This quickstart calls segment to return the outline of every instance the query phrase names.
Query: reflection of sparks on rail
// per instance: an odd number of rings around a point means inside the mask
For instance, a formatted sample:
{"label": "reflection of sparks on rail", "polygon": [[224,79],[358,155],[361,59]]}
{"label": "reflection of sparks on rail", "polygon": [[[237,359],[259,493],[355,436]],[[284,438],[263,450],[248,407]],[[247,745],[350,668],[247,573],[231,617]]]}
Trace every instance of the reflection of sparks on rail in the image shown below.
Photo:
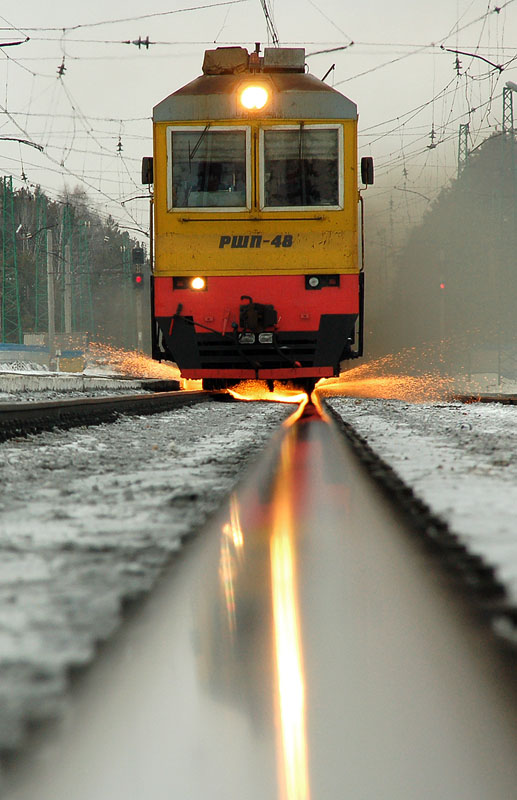
{"label": "reflection of sparks on rail", "polygon": [[270,545],[276,666],[278,686],[278,707],[281,741],[279,763],[279,770],[282,787],[282,800],[309,800],[309,786],[306,737],[305,702],[305,689],[296,579],[296,560],[294,548],[294,533],[290,498],[289,475],[293,467],[293,454],[288,440],[282,451],[282,465],[275,490],[273,516],[273,531]]}
{"label": "reflection of sparks on rail", "polygon": [[227,537],[223,537],[221,541],[221,548],[219,568],[219,577],[223,589],[229,628],[232,635],[235,631],[236,626],[235,611],[234,571],[234,557],[232,553],[230,541]]}
{"label": "reflection of sparks on rail", "polygon": [[238,502],[236,496],[232,495],[230,502],[230,522],[224,524],[222,530],[224,536],[222,537],[219,570],[219,574],[224,594],[230,632],[234,633],[236,628],[234,579],[235,569],[235,551],[242,554],[243,535],[240,522]]}
{"label": "reflection of sparks on rail", "polygon": [[306,406],[309,401],[309,398],[307,394],[303,394],[301,398],[299,407],[284,421],[283,426],[285,427],[289,427],[295,423],[302,415]]}
{"label": "reflection of sparks on rail", "polygon": [[230,522],[225,524],[223,527],[223,531],[225,535],[231,538],[235,547],[237,548],[241,548],[243,544],[243,535],[240,522],[239,509],[238,501],[236,496],[232,494],[230,501]]}
{"label": "reflection of sparks on rail", "polygon": [[265,381],[257,380],[242,381],[234,389],[228,389],[228,392],[236,399],[248,401],[255,401],[260,400],[284,403],[300,403],[307,397],[306,393],[299,390],[290,388],[276,381],[274,383],[274,391],[269,390]]}

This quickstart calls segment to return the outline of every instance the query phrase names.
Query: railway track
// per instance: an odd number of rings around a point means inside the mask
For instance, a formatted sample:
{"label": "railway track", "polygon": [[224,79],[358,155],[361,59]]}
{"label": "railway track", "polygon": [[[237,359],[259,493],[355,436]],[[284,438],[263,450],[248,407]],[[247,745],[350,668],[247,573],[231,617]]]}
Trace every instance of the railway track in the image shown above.
{"label": "railway track", "polygon": [[186,405],[203,401],[210,397],[225,401],[233,402],[232,396],[200,391],[161,391],[142,394],[119,395],[108,397],[97,397],[64,399],[53,401],[14,403],[0,403],[0,442],[20,436],[52,430],[56,428],[67,429],[79,426],[99,424],[115,420],[122,414],[151,414],[158,413]]}
{"label": "railway track", "polygon": [[[0,403],[0,442],[17,437],[56,429],[69,429],[77,426],[99,424],[115,420],[122,414],[153,414],[190,404],[203,401],[210,397],[222,402],[234,402],[231,396],[220,392],[192,391],[158,391],[141,394],[118,395],[110,397],[99,397],[64,399],[51,401],[16,403]],[[453,395],[450,400],[468,403],[480,402],[491,403],[517,404],[517,395],[495,395]],[[156,389],[160,389],[160,382],[155,382]]]}
{"label": "railway track", "polygon": [[[14,764],[9,800],[167,799],[173,797],[307,800],[333,797],[436,800],[506,800],[514,795],[517,778],[517,693],[513,655],[496,646],[489,627],[431,550],[414,534],[415,505],[408,500],[402,513],[374,483],[334,427],[310,409],[278,436],[228,505],[172,565],[149,602],[136,613],[79,684],[64,722],[33,749],[35,754]],[[494,600],[492,577],[474,569],[477,596]],[[433,543],[447,532],[431,536],[434,520],[418,523]],[[383,465],[369,463],[379,478]],[[448,540],[449,553],[458,544]]]}
{"label": "railway track", "polygon": [[517,405],[517,395],[513,394],[492,393],[490,394],[471,394],[455,394],[451,396],[451,400],[468,404],[475,403],[500,403],[506,405]]}

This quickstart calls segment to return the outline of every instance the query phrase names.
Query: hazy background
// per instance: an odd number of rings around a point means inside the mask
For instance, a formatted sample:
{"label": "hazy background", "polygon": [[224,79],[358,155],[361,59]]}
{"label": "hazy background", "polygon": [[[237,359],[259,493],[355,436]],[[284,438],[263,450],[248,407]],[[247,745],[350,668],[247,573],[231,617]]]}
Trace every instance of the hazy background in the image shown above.
{"label": "hazy background", "polygon": [[[440,271],[439,284],[454,268],[448,253],[465,269],[461,246],[472,237],[466,207],[461,228],[449,226],[446,245],[440,244],[443,233],[435,218],[430,235],[414,233],[435,209],[442,190],[458,175],[458,126],[469,123],[468,148],[480,153],[483,141],[502,130],[502,90],[506,81],[517,79],[517,0],[495,4],[482,0],[444,0],[347,3],[340,0],[272,0],[268,5],[281,45],[305,46],[310,70],[320,78],[335,63],[327,81],[357,102],[360,114],[359,155],[373,155],[376,163],[376,185],[367,192],[368,339],[370,351],[456,334],[456,329],[487,328],[468,302],[460,308],[451,293],[453,283],[462,298],[461,280],[446,281],[447,302],[433,281]],[[194,9],[195,4],[155,2],[144,7],[135,1],[43,2],[28,0],[24,3],[4,2],[0,18],[2,43],[31,39],[17,46],[0,47],[0,175],[12,175],[15,188],[40,186],[49,196],[59,199],[65,186],[85,190],[99,215],[110,216],[135,239],[148,242],[148,204],[139,181],[141,156],[151,153],[151,117],[153,105],[200,73],[204,48],[228,44],[267,45],[270,40],[261,0],[248,0]],[[482,196],[495,176],[489,168],[481,178],[480,210],[471,229],[477,231],[476,253],[495,241],[505,240],[504,254],[490,250],[492,277],[505,268],[501,289],[490,302],[491,325],[499,342],[509,331],[499,329],[497,300],[513,277],[514,230],[513,189],[507,190],[505,200],[491,200],[491,221],[481,211],[488,206]],[[513,154],[495,157],[501,178],[514,175]],[[457,210],[464,202],[465,192],[447,200]],[[7,141],[5,137],[24,139],[43,147],[43,152],[20,142]],[[152,43],[148,48],[125,43],[148,37]],[[502,197],[495,181],[486,197]],[[481,258],[477,286],[486,285]],[[474,179],[469,178],[467,195],[478,192]],[[441,209],[442,220],[450,222],[452,216]],[[442,49],[461,50],[470,55],[457,55]]]}

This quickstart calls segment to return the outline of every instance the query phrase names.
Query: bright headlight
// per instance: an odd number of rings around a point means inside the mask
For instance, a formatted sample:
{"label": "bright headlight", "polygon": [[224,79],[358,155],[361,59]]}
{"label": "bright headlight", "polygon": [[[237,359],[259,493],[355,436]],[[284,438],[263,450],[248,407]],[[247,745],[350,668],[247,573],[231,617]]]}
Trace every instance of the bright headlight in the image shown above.
{"label": "bright headlight", "polygon": [[206,287],[206,282],[204,278],[200,277],[196,277],[192,279],[190,284],[192,289],[197,290],[202,290]]}
{"label": "bright headlight", "polygon": [[262,86],[257,86],[249,85],[241,93],[240,100],[242,105],[248,110],[259,109],[263,108],[267,102],[269,97],[269,94],[266,88]]}

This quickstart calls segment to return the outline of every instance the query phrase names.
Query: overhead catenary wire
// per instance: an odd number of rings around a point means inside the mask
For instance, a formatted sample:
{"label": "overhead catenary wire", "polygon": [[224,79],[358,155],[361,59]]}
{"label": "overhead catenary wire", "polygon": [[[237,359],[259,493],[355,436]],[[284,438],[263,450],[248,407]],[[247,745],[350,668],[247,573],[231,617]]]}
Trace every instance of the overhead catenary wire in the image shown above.
{"label": "overhead catenary wire", "polygon": [[482,15],[460,27],[453,29],[453,33],[449,32],[443,39],[439,40],[440,44],[444,43],[451,35],[459,33],[486,19],[491,15],[498,14],[504,9],[515,2],[515,0],[507,0],[501,5],[490,8],[490,3],[486,12]]}
{"label": "overhead catenary wire", "polygon": [[[49,154],[47,149],[44,149],[43,152],[50,161],[65,170],[67,174],[76,179],[93,190],[96,194],[100,195],[111,202],[118,204],[117,200],[96,186],[90,181],[87,180],[82,176],[69,169],[66,164],[63,163],[54,158]],[[29,141],[32,141],[30,136],[14,119],[13,121],[16,127],[26,136]],[[135,223],[138,223],[131,212],[124,206],[122,207],[129,218]],[[0,111],[10,116],[9,112],[4,107],[0,105]]]}
{"label": "overhead catenary wire", "polygon": [[349,36],[342,28],[338,26],[335,20],[330,17],[318,6],[314,0],[308,0],[309,4],[322,16],[337,30],[344,36],[349,40],[349,44],[353,42],[352,37]]}
{"label": "overhead catenary wire", "polygon": [[279,38],[275,26],[269,4],[269,0],[260,0],[261,5],[264,15],[266,21],[266,25],[268,33],[274,46],[279,46]]}
{"label": "overhead catenary wire", "polygon": [[[57,192],[53,187],[43,181],[38,181],[37,184],[29,181],[28,183],[34,188],[39,187],[55,203],[63,204],[67,201],[62,200],[61,192]],[[134,228],[128,225],[126,220],[111,211],[106,213],[99,208],[95,208],[99,216],[107,221],[111,218],[122,229],[134,230]],[[10,175],[15,181],[19,177],[11,170],[7,169],[4,174]],[[141,226],[137,229],[143,234],[148,236],[149,232]],[[26,162],[28,168],[38,169],[37,165]],[[58,169],[48,168],[44,171],[60,173]],[[18,164],[18,159],[5,159],[11,160]]]}
{"label": "overhead catenary wire", "polygon": [[146,19],[169,16],[177,14],[203,10],[222,6],[233,5],[249,2],[249,0],[221,0],[218,2],[205,4],[158,12],[153,12],[130,17],[119,18],[88,23],[80,23],[72,26],[50,27],[25,27],[25,31],[52,31],[67,32],[87,28],[99,27],[106,25],[139,21]]}
{"label": "overhead catenary wire", "polygon": [[[422,121],[427,115],[426,109],[431,105],[437,104],[434,112],[439,139],[444,145],[453,140],[456,134],[451,128],[455,120],[473,110],[472,117],[477,117],[472,129],[472,137],[476,136],[487,129],[485,122],[479,119],[480,113],[488,118],[493,100],[497,100],[496,80],[489,75],[480,75],[480,71],[472,63],[466,67],[462,80],[467,95],[464,99],[457,85],[456,76],[446,92],[433,93],[433,98],[417,107],[422,110],[413,117],[414,110],[405,112],[392,118],[394,124],[388,131],[384,128],[391,123],[386,121],[365,127],[360,131],[361,139],[365,147],[379,146],[383,142],[378,163],[382,165],[381,170],[389,171],[389,157],[393,158],[393,169],[397,169],[403,155],[407,162],[442,163],[444,156],[439,156],[440,146],[432,154],[422,146],[426,137],[424,124],[418,136],[410,131],[411,122],[420,115]],[[116,133],[109,131],[109,123],[117,127],[121,121],[115,117],[104,117],[105,124],[100,126],[96,123],[97,117],[84,114],[75,97],[74,85],[71,80],[68,72],[65,79],[58,81],[59,90],[68,101],[72,113],[58,118],[70,120],[68,131],[64,129],[68,126],[60,125],[58,130],[54,122],[58,117],[53,115],[48,127],[45,158],[50,155],[59,163],[65,153],[68,168],[80,181],[82,177],[95,184],[95,167],[90,155],[97,155],[98,160],[103,156],[102,171],[99,175],[96,189],[107,189],[106,194],[112,197],[115,203],[121,203],[120,199],[104,181],[109,173],[105,168],[114,163],[111,158],[119,158],[119,163],[129,180],[130,186],[135,184],[131,178],[132,164],[138,161],[126,152],[123,153],[124,165],[120,164],[120,155],[115,154]],[[485,29],[494,28],[496,22],[501,18],[502,9],[510,7],[514,0],[509,0],[496,11],[491,5],[486,5],[484,14],[468,19],[476,0],[472,0],[456,21],[453,27],[448,27],[446,36],[436,42],[418,44],[419,37],[411,37],[417,42],[377,42],[373,41],[357,42],[351,47],[352,39],[337,23],[332,25],[343,38],[339,42],[329,43],[333,47],[321,47],[321,52],[311,53],[307,56],[325,55],[323,50],[333,50],[337,53],[342,50],[343,60],[359,56],[359,47],[371,53],[373,49],[378,50],[384,47],[395,57],[375,66],[371,69],[345,79],[350,80],[356,77],[366,77],[371,72],[388,70],[400,61],[404,67],[404,60],[412,57],[431,56],[435,57],[439,51],[446,58],[451,36],[457,37],[462,32],[482,20],[480,39]],[[67,27],[33,29],[20,31],[20,35],[33,35],[34,29],[38,41],[45,41],[65,42],[67,63],[70,69],[73,61],[79,62],[97,58],[97,54],[93,48],[81,47],[81,43],[87,45],[91,43],[106,44],[107,49],[111,44],[113,53],[117,44],[122,44],[122,40],[99,39],[82,37],[74,39],[75,33],[84,28],[114,24],[120,20],[113,19]],[[35,132],[33,109],[15,110],[10,118],[0,114],[0,124],[7,135],[12,119],[17,119],[24,129],[31,132],[31,139],[36,142],[40,141]],[[38,89],[41,85],[40,79],[51,78],[54,86],[55,72],[51,76],[28,70],[24,63],[29,63],[19,48],[11,48],[11,53],[16,52],[17,59],[11,58],[9,62],[30,72],[36,81],[35,100],[33,106],[38,102]],[[182,9],[176,9],[172,12],[157,12],[156,14],[122,18],[120,21],[146,19],[152,16],[160,17],[165,14],[221,6],[226,6],[226,16],[236,3],[237,2],[214,3]],[[496,41],[498,54],[504,54],[493,60],[506,65],[511,69],[515,58],[515,49],[505,45],[499,33]],[[494,50],[491,45],[493,38],[485,36],[473,47],[465,45],[460,49],[467,51],[471,50],[490,59]],[[149,117],[135,117],[133,122],[124,132],[124,141],[129,141],[133,134],[129,128],[142,128]],[[393,153],[389,136],[397,135],[407,144],[405,153]],[[168,42],[164,35],[155,43],[169,48],[174,42]],[[309,5],[321,16],[325,16],[316,3],[309,0]],[[489,104],[484,106],[480,99],[487,91],[490,95]],[[121,59],[117,54],[100,56],[99,58]],[[127,187],[127,182],[121,181],[118,194],[122,195],[122,189]],[[163,58],[178,57],[175,52],[165,54]],[[76,156],[79,166],[84,155],[82,171],[73,160]],[[134,135],[134,140],[140,138],[144,140],[149,137]],[[136,59],[140,55],[136,51],[130,58]],[[209,39],[201,43],[210,45],[214,42]],[[150,53],[145,53],[149,58],[160,57]],[[59,103],[52,102],[53,113]],[[179,40],[174,44],[186,44],[185,40]],[[440,50],[440,42],[444,43],[444,50]],[[382,151],[390,145],[388,154]],[[38,31],[49,36],[38,36]],[[341,59],[336,59],[338,70]],[[92,143],[90,151],[86,142]],[[101,134],[100,128],[105,129],[105,133]],[[53,30],[59,35],[53,37]],[[2,53],[6,59],[8,53]],[[329,23],[335,23],[329,18]],[[239,41],[233,44],[243,44]],[[27,49],[28,57],[31,51]],[[475,38],[469,36],[470,41]],[[464,105],[466,110],[461,111]],[[493,114],[490,119],[493,123]]]}

